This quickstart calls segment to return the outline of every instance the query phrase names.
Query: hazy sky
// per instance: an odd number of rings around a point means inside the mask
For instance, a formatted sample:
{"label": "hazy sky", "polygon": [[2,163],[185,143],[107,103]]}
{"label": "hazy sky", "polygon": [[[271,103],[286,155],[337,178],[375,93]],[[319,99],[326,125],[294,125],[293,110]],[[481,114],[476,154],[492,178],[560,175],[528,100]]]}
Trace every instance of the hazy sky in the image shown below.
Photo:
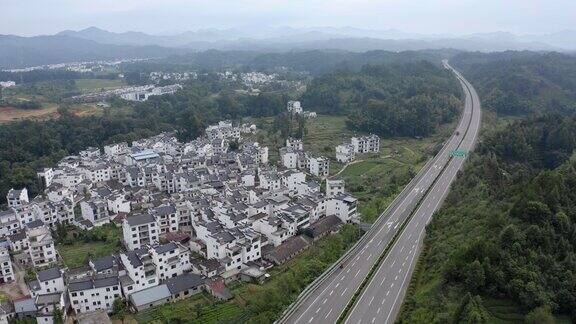
{"label": "hazy sky", "polygon": [[151,0],[0,0],[0,34],[34,35],[55,33],[65,29],[79,29],[94,26],[117,32],[132,30],[154,33],[167,33],[204,28],[224,28],[250,25],[306,27],[331,26],[338,27],[349,26],[374,29],[397,29],[408,32],[431,34],[436,33],[461,34],[478,32],[507,31],[518,33],[544,33],[576,28],[576,0],[346,0]]}

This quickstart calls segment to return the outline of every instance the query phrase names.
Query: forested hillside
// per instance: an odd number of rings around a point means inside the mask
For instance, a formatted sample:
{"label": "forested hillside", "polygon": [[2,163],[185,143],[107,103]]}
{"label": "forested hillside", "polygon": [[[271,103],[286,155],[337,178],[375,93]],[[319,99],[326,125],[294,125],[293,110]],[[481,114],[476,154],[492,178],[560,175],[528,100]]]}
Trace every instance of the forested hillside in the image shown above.
{"label": "forested hillside", "polygon": [[304,71],[314,75],[320,75],[331,72],[337,69],[346,69],[358,71],[366,64],[394,64],[416,62],[426,60],[440,65],[442,59],[455,55],[458,51],[450,50],[408,51],[396,52],[376,50],[361,53],[338,50],[311,50],[265,53],[257,51],[244,51],[240,50],[230,51],[209,50],[199,52],[173,56],[168,58],[148,61],[144,63],[133,64],[140,67],[154,64],[155,68],[170,69],[175,67],[193,69],[222,70],[226,69],[255,70],[264,71],[288,69],[296,71]]}
{"label": "forested hillside", "polygon": [[440,125],[451,121],[457,116],[460,105],[461,88],[448,71],[427,61],[420,61],[415,63],[380,65],[366,65],[359,71],[341,70],[315,78],[302,97],[304,107],[322,114],[337,114],[349,116],[348,124],[353,129],[372,132],[385,137],[396,136],[427,136],[434,132]]}
{"label": "forested hillside", "polygon": [[[553,319],[551,313],[568,315],[576,321],[576,191],[576,159],[572,158],[576,144],[576,118],[556,115],[546,115],[516,122],[486,135],[468,162],[462,177],[457,181],[444,206],[434,217],[427,230],[424,250],[411,285],[401,317],[402,323],[485,323],[506,320],[525,320],[529,323],[550,323]],[[506,312],[497,306],[508,301],[513,305]]]}
{"label": "forested hillside", "polygon": [[502,115],[520,115],[532,113],[553,112],[563,113],[576,111],[576,57],[557,53],[513,52],[502,52],[500,53],[462,53],[454,57],[451,61],[474,85],[482,98],[484,107],[491,109]]}

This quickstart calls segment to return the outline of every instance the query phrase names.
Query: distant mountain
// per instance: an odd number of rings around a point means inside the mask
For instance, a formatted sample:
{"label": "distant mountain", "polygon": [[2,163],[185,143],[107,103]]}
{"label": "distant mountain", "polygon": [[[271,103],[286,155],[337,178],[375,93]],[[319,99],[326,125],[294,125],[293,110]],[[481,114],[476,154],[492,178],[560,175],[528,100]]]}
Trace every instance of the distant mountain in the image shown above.
{"label": "distant mountain", "polygon": [[165,48],[157,46],[135,46],[102,44],[94,41],[66,36],[61,35],[57,36],[47,36],[23,37],[8,35],[0,35],[0,68],[13,68],[79,61],[104,60],[124,59],[133,58],[157,58],[175,54],[181,54],[189,51],[183,49]]}
{"label": "distant mountain", "polygon": [[78,31],[74,31],[68,30],[58,33],[57,36],[66,36],[93,41],[104,44],[140,46],[154,45],[166,47],[183,47],[190,43],[197,42],[207,42],[237,39],[241,34],[227,30],[206,29],[193,32],[191,31],[173,35],[162,36],[145,34],[146,33],[130,31],[121,33],[110,32],[96,27],[91,27]]}
{"label": "distant mountain", "polygon": [[244,26],[239,28],[227,29],[205,29],[166,36],[151,35],[139,32],[131,32],[115,33],[92,27],[78,31],[64,31],[57,34],[90,40],[105,44],[140,46],[149,45],[189,48],[197,50],[220,49],[252,50],[254,49],[279,51],[303,49],[342,49],[356,51],[374,50],[378,49],[395,51],[406,50],[449,48],[478,51],[529,50],[553,50],[572,49],[576,42],[570,40],[575,34],[569,31],[543,36],[517,36],[511,33],[501,32],[468,35],[464,36],[427,35],[408,33],[392,29],[386,30],[373,30],[350,27],[319,27],[303,28],[281,27]]}

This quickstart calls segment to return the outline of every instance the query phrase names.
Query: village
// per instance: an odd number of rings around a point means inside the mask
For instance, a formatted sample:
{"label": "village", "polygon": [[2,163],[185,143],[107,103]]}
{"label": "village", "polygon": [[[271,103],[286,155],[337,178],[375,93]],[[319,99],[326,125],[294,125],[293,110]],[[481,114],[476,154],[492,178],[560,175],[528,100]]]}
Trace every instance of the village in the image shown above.
{"label": "village", "polygon": [[[25,298],[2,301],[0,319],[31,317],[43,323],[53,323],[55,314],[73,317],[92,317],[99,322],[120,303],[135,312],[188,297],[204,291],[222,301],[233,297],[227,285],[236,281],[262,283],[270,276],[266,270],[288,261],[321,237],[337,232],[343,224],[359,222],[357,199],[346,192],[344,180],[329,178],[330,159],[307,151],[300,139],[287,138],[277,166],[268,161],[268,148],[246,138],[258,131],[255,125],[222,121],[206,128],[205,135],[187,143],[180,143],[173,133],[164,133],[129,143],[117,143],[98,148],[88,148],[38,172],[44,193],[30,198],[26,188],[11,189],[7,197],[9,210],[0,212],[0,230],[1,284],[22,280],[14,269],[33,269],[34,278],[23,283]],[[108,256],[90,258],[82,267],[67,267],[62,261],[53,236],[55,230],[63,224],[88,231],[104,226],[117,226],[122,232],[121,248]],[[349,162],[358,154],[379,152],[379,137],[371,135],[352,138],[335,148],[337,161]],[[298,101],[290,101],[287,106],[288,112],[314,119],[315,113],[304,111]]]}

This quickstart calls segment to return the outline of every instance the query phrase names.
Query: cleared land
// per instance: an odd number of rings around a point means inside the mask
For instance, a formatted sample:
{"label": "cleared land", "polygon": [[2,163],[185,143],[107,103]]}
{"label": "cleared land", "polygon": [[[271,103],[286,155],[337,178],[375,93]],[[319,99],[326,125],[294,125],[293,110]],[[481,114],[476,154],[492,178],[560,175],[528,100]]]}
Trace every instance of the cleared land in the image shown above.
{"label": "cleared land", "polygon": [[38,109],[20,109],[12,107],[0,107],[0,124],[13,122],[16,121],[28,119],[45,119],[54,118],[58,116],[58,111],[57,113],[58,106],[54,104],[45,104],[42,108]]}
{"label": "cleared land", "polygon": [[81,92],[85,93],[98,92],[105,90],[109,90],[119,88],[126,84],[121,80],[109,79],[78,79],[74,81],[76,86]]}

